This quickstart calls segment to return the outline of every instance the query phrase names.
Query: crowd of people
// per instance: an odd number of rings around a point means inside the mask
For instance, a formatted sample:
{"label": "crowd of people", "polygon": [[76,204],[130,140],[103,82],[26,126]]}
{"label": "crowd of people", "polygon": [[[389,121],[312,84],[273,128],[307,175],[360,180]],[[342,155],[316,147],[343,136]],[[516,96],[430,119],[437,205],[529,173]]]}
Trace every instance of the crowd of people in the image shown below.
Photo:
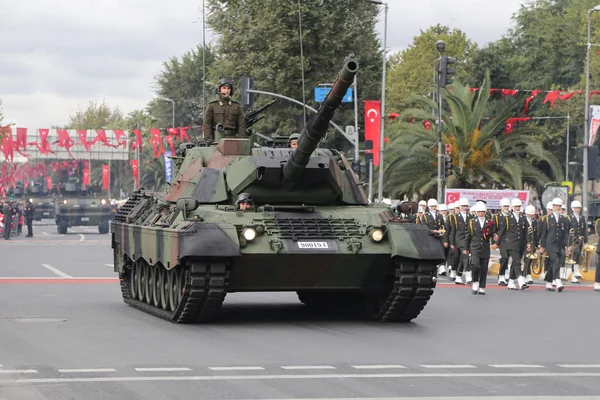
{"label": "crowd of people", "polygon": [[9,240],[12,235],[21,236],[23,225],[26,223],[28,230],[26,237],[33,237],[33,229],[34,207],[30,200],[16,200],[14,194],[7,198],[0,198],[0,234],[5,240]]}
{"label": "crowd of people", "polygon": [[[505,286],[510,290],[526,290],[533,281],[531,267],[535,254],[543,260],[541,278],[545,283],[545,290],[551,292],[562,292],[565,288],[564,283],[570,279],[570,283],[577,284],[582,280],[580,265],[582,251],[588,243],[588,227],[585,219],[581,214],[581,204],[578,200],[571,203],[572,215],[566,215],[566,207],[560,198],[556,198],[547,205],[547,214],[538,216],[533,205],[529,205],[522,210],[523,205],[520,199],[501,199],[499,212],[492,214],[483,201],[478,201],[470,208],[468,199],[462,197],[458,202],[450,204],[440,204],[434,199],[420,201],[415,222],[426,226],[441,239],[446,252],[446,263],[438,265],[438,275],[447,276],[457,284],[472,284],[471,293],[484,295],[486,286],[491,250],[500,249],[498,285]],[[600,293],[600,264],[596,269],[594,290]],[[600,248],[596,246],[596,252],[600,255]]]}

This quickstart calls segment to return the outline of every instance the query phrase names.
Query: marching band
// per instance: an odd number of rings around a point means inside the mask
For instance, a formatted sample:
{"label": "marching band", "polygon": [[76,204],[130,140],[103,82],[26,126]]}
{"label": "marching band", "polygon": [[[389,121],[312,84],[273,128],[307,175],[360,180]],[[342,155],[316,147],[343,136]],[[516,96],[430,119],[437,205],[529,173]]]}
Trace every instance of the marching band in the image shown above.
{"label": "marching band", "polygon": [[[581,204],[578,200],[571,203],[572,215],[565,215],[566,208],[561,199],[557,197],[547,204],[548,214],[535,218],[535,207],[528,204],[523,213],[521,199],[505,199],[500,200],[501,212],[491,216],[484,201],[479,201],[469,210],[469,199],[461,198],[456,202],[447,205],[438,203],[435,199],[420,202],[415,222],[426,225],[431,231],[438,232],[445,250],[446,262],[438,266],[438,275],[447,276],[458,285],[472,284],[471,294],[484,296],[491,252],[499,248],[500,252],[498,285],[514,291],[526,290],[533,281],[532,273],[539,274],[541,280],[545,281],[545,290],[562,292],[569,277],[572,284],[579,284],[583,278],[581,271],[587,271],[593,252],[599,255],[596,268],[594,291],[600,292],[600,246],[588,244],[588,233],[585,218],[581,216]],[[596,235],[600,227],[600,218],[595,224]]]}

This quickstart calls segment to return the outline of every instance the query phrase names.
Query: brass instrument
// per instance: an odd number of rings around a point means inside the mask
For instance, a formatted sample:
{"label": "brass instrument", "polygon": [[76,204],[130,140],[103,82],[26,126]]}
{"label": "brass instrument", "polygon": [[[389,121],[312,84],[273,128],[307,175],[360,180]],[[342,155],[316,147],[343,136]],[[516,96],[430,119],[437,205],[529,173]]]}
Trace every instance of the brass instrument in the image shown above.
{"label": "brass instrument", "polygon": [[545,252],[541,254],[541,256],[536,259],[533,259],[531,263],[531,270],[533,274],[537,275],[541,275],[544,269],[545,263],[547,256],[546,252]]}
{"label": "brass instrument", "polygon": [[580,246],[584,240],[583,236],[574,237],[574,228],[569,229],[569,235],[567,245],[566,255],[567,257],[564,263],[572,265],[578,263],[573,257],[574,252],[575,248]]}
{"label": "brass instrument", "polygon": [[[590,267],[591,262],[593,257],[593,254],[596,253],[598,242],[595,244],[588,243],[584,245],[582,249],[582,253],[580,261],[580,267],[582,272],[588,272]],[[597,219],[594,225],[595,234],[598,235],[600,226],[600,219]]]}
{"label": "brass instrument", "polygon": [[534,234],[533,227],[529,225],[527,233],[527,244],[530,249],[531,250],[527,251],[526,257],[533,260],[538,258],[539,257],[534,246]]}

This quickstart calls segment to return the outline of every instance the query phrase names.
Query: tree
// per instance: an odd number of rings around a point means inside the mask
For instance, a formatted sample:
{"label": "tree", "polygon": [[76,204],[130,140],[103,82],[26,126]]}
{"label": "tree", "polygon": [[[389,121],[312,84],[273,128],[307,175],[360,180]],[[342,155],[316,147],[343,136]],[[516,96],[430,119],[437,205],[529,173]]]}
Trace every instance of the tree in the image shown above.
{"label": "tree", "polygon": [[[596,0],[530,0],[513,16],[515,28],[509,31],[508,36],[514,45],[517,63],[517,73],[520,78],[518,83],[519,87],[530,89],[549,89],[554,86],[559,89],[565,89],[579,83],[583,71],[586,51],[586,11],[598,4]],[[595,15],[595,22],[599,21]]]}
{"label": "tree", "polygon": [[516,63],[514,54],[515,50],[511,41],[505,37],[497,41],[489,43],[486,47],[472,51],[469,59],[466,65],[466,71],[468,75],[465,82],[471,87],[480,87],[485,77],[485,72],[489,70],[490,76],[490,85],[494,88],[514,88],[518,79],[515,69]]}
{"label": "tree", "polygon": [[441,56],[436,47],[437,40],[445,40],[446,48],[444,54],[458,59],[455,65],[457,80],[466,77],[467,73],[465,69],[466,61],[476,49],[476,44],[471,41],[463,31],[438,24],[429,28],[413,38],[413,42],[408,48],[394,54],[390,57],[386,93],[386,101],[389,106],[389,110],[400,110],[406,106],[405,99],[412,94],[426,95],[431,93],[433,78],[433,62]]}
{"label": "tree", "polygon": [[[212,47],[208,46],[204,50],[201,45],[195,48],[185,53],[180,59],[173,57],[163,64],[163,70],[159,72],[155,78],[155,89],[159,97],[171,99],[175,102],[175,126],[191,126],[196,127],[189,132],[199,137],[201,133],[200,127],[203,122],[203,114],[207,104],[210,99],[215,87],[213,82],[205,82],[204,93],[202,82],[207,79],[203,75],[203,57],[207,71],[215,61],[215,54]],[[157,127],[171,127],[173,116],[173,103],[157,98],[148,103],[148,112],[155,117],[157,122]]]}
{"label": "tree", "polygon": [[[520,126],[508,134],[504,134],[505,124],[508,118],[513,116],[513,109],[509,106],[489,121],[485,118],[489,105],[490,92],[489,74],[478,92],[471,92],[469,88],[457,83],[442,91],[449,110],[443,110],[443,143],[451,144],[454,174],[450,176],[448,187],[474,188],[503,188],[522,189],[524,181],[534,185],[542,185],[547,182],[558,179],[562,176],[561,164],[551,152],[543,148],[539,138],[546,133],[536,126]],[[435,196],[437,181],[437,136],[434,124],[431,130],[426,130],[422,125],[399,122],[395,127],[391,144],[393,159],[385,170],[386,181],[385,188],[389,195],[404,195]],[[407,110],[405,115],[424,120],[431,118],[431,109],[437,109],[436,104],[429,99],[422,96],[417,96],[412,99],[423,107]]]}
{"label": "tree", "polygon": [[[297,1],[263,0],[232,1],[210,0],[206,3],[210,12],[208,22],[218,37],[217,58],[210,71],[211,80],[216,81],[221,77],[231,77],[237,82],[240,76],[254,76],[257,89],[278,93],[302,101],[303,97],[299,26],[299,14],[302,19],[302,40],[304,61],[303,65],[305,82],[304,93],[308,105],[318,108],[311,95],[314,87],[320,84],[333,82],[347,53],[353,52],[358,58],[360,70],[357,76],[359,103],[364,99],[380,97],[381,53],[375,30],[377,6],[364,0],[341,0],[335,1],[303,0],[299,10]],[[278,131],[289,133],[296,132],[302,125],[302,108],[283,101],[270,109],[266,118],[256,126],[270,133]],[[341,124],[353,121],[353,105],[344,103],[334,119]],[[263,97],[257,100],[259,104],[272,99]]]}
{"label": "tree", "polygon": [[103,101],[100,103],[96,101],[90,101],[86,109],[80,108],[70,115],[70,119],[65,129],[116,129],[122,127],[124,118],[118,107],[112,108]]}

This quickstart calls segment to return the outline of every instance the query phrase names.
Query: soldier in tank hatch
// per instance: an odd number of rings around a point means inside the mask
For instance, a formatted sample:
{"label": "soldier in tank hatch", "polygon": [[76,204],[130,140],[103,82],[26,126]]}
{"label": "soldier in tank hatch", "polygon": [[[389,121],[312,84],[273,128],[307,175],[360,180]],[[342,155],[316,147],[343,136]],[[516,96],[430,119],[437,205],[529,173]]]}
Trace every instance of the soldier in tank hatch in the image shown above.
{"label": "soldier in tank hatch", "polygon": [[237,101],[230,99],[234,92],[234,85],[232,81],[228,79],[221,79],[218,84],[217,89],[218,99],[210,102],[206,110],[204,118],[204,135],[205,139],[212,142],[217,141],[224,137],[230,137],[247,138],[246,129],[245,116],[241,105]]}
{"label": "soldier in tank hatch", "polygon": [[300,134],[298,133],[294,133],[289,136],[289,147],[293,149],[296,148],[297,148],[297,142],[300,136]]}
{"label": "soldier in tank hatch", "polygon": [[240,211],[245,211],[250,209],[254,207],[254,203],[253,199],[251,195],[247,193],[241,193],[237,198],[236,205],[236,209]]}

